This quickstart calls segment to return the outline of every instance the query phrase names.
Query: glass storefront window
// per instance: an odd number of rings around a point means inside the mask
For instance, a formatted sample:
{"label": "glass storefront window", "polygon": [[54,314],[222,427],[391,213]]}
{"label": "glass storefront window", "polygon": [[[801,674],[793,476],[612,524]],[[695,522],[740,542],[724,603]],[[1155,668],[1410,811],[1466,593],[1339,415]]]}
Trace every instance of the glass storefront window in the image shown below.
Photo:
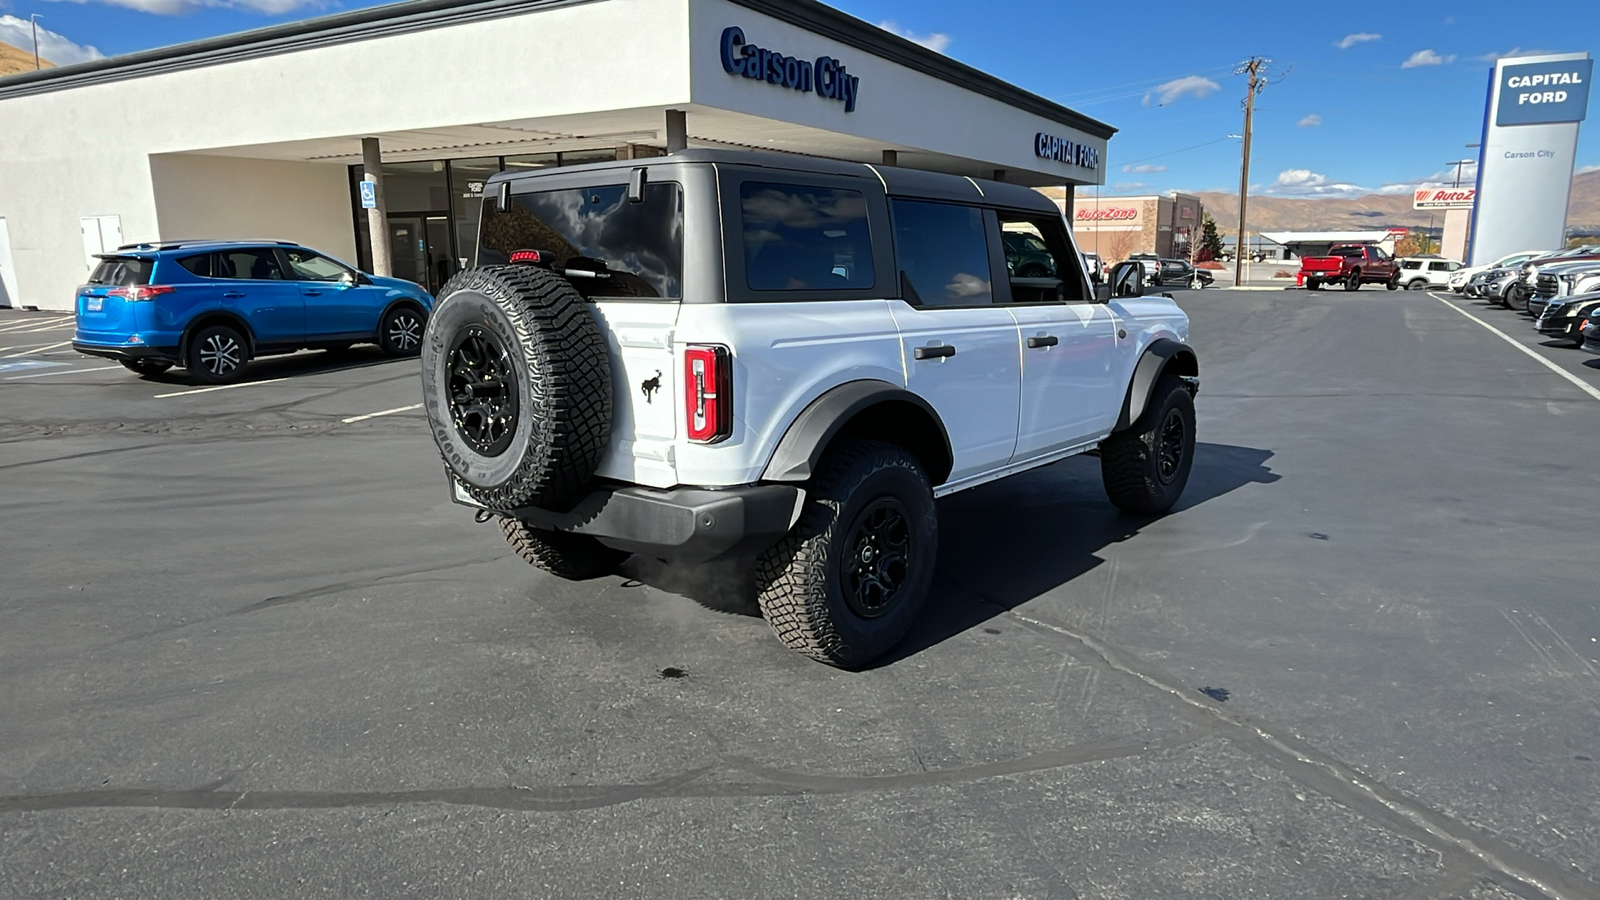
{"label": "glass storefront window", "polygon": [[525,171],[558,166],[560,162],[560,153],[546,153],[518,155],[504,157],[504,168],[509,171]]}
{"label": "glass storefront window", "polygon": [[477,244],[484,183],[491,176],[500,171],[500,160],[497,156],[484,158],[452,160],[449,166],[451,199],[457,254],[457,270],[471,265],[471,255]]}

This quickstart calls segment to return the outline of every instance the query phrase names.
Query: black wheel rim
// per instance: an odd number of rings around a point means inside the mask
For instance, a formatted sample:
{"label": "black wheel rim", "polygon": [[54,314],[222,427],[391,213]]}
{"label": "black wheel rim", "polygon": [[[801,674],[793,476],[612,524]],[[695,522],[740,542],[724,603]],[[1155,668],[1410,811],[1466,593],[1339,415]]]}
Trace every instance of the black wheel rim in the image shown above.
{"label": "black wheel rim", "polygon": [[1169,484],[1176,476],[1180,468],[1184,457],[1186,438],[1186,425],[1180,409],[1170,409],[1164,418],[1157,436],[1156,460],[1158,477],[1163,484]]}
{"label": "black wheel rim", "polygon": [[448,356],[447,386],[451,418],[458,435],[474,452],[491,457],[504,453],[510,444],[517,425],[518,405],[515,371],[505,347],[495,334],[477,326],[469,326],[456,341]]}
{"label": "black wheel rim", "polygon": [[899,599],[911,571],[914,550],[908,516],[900,500],[884,496],[870,503],[855,517],[844,545],[845,555],[842,567],[843,593],[852,611],[865,618],[875,618],[886,614]]}
{"label": "black wheel rim", "polygon": [[417,348],[420,344],[423,327],[421,321],[412,313],[401,313],[391,318],[387,333],[387,337],[391,345],[398,350],[408,352]]}
{"label": "black wheel rim", "polygon": [[242,347],[233,335],[226,333],[211,333],[200,342],[199,357],[202,367],[213,376],[224,377],[236,370],[242,362]]}

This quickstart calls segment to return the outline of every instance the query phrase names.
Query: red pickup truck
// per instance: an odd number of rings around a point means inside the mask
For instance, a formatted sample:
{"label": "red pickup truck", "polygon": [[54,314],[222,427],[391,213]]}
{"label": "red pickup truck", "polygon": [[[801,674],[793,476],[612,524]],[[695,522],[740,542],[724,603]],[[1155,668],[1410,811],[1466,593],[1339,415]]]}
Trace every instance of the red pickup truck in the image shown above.
{"label": "red pickup truck", "polygon": [[1366,244],[1336,244],[1331,247],[1328,256],[1304,258],[1297,280],[1310,290],[1319,290],[1323,284],[1341,283],[1347,291],[1357,290],[1363,283],[1383,283],[1390,290],[1398,289],[1399,269],[1395,260],[1377,246]]}

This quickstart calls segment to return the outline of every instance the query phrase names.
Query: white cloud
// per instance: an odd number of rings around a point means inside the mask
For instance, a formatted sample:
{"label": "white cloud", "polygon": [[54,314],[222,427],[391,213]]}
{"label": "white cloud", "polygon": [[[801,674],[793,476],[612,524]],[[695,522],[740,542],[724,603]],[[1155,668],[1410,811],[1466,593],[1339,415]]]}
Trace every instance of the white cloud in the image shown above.
{"label": "white cloud", "polygon": [[1313,113],[1306,116],[1297,122],[1297,127],[1313,127],[1323,125],[1322,117],[1318,114]]}
{"label": "white cloud", "polygon": [[1154,99],[1155,105],[1164,106],[1186,96],[1202,98],[1219,90],[1221,86],[1216,82],[1200,76],[1191,75],[1173,80],[1158,86],[1144,96],[1143,105],[1150,106]]}
{"label": "white cloud", "polygon": [[1360,32],[1348,34],[1333,45],[1342,50],[1347,49],[1357,44],[1381,40],[1382,34]]}
{"label": "white cloud", "polygon": [[67,2],[83,4],[92,2],[131,9],[152,14],[173,16],[191,13],[201,9],[222,9],[258,13],[266,15],[278,15],[306,7],[321,7],[327,5],[325,0],[61,0]]}
{"label": "white cloud", "polygon": [[1265,189],[1265,193],[1282,196],[1303,197],[1352,197],[1371,192],[1354,184],[1330,181],[1326,176],[1307,169],[1290,169],[1282,171],[1274,182]]}
{"label": "white cloud", "polygon": [[918,34],[908,29],[903,28],[893,21],[886,20],[879,23],[879,27],[939,53],[943,53],[953,40],[952,36],[947,33]]}
{"label": "white cloud", "polygon": [[1401,65],[1402,69],[1441,65],[1451,63],[1457,58],[1454,54],[1442,56],[1431,49],[1423,49],[1414,53]]}
{"label": "white cloud", "polygon": [[1122,172],[1128,174],[1150,174],[1166,172],[1168,167],[1161,165],[1142,164],[1136,165],[1130,165],[1122,166]]}
{"label": "white cloud", "polygon": [[[40,57],[58,65],[68,65],[103,58],[104,54],[95,47],[76,43],[62,35],[41,26],[38,31]],[[0,15],[0,41],[31,52],[33,47],[32,27],[30,21],[9,15]]]}
{"label": "white cloud", "polygon": [[1477,57],[1478,61],[1493,62],[1503,58],[1525,56],[1547,55],[1554,52],[1540,49],[1524,49],[1519,46],[1503,53],[1493,52]]}
{"label": "white cloud", "polygon": [[1142,189],[1148,187],[1148,184],[1143,182],[1117,182],[1112,186],[1119,191],[1128,191]]}

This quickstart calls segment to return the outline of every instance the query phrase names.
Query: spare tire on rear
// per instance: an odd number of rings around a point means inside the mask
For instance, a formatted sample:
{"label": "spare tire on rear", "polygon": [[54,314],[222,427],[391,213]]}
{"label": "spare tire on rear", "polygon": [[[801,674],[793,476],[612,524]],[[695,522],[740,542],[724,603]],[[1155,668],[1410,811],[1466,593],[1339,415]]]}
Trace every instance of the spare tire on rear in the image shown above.
{"label": "spare tire on rear", "polygon": [[424,403],[432,434],[450,472],[472,498],[492,509],[507,510],[528,506],[562,511],[582,496],[607,446],[613,406],[611,367],[605,338],[580,294],[561,276],[525,265],[465,269],[447,282],[428,321],[421,354]]}

